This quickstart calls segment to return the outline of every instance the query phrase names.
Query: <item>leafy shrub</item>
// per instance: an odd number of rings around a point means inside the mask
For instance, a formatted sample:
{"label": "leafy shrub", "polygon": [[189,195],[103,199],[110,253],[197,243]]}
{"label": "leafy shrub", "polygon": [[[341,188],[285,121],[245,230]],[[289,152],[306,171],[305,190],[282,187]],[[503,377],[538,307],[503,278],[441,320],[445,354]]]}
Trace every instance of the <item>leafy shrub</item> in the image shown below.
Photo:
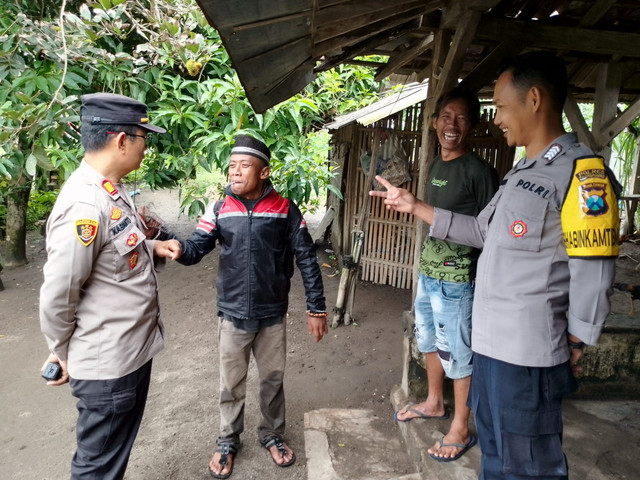
{"label": "leafy shrub", "polygon": [[58,195],[58,191],[33,191],[30,196],[27,211],[27,230],[34,230],[38,229],[51,211]]}

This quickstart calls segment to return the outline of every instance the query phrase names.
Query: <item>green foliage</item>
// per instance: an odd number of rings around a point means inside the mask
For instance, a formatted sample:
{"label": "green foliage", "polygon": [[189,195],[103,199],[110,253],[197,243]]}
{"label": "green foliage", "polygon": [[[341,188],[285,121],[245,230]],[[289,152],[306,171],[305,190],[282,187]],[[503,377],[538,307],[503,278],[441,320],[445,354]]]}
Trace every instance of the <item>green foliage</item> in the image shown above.
{"label": "green foliage", "polygon": [[148,103],[152,121],[167,128],[168,134],[153,136],[143,166],[136,174],[137,181],[153,188],[183,186],[182,206],[191,216],[202,212],[206,204],[207,192],[193,182],[199,171],[226,170],[233,138],[240,132],[262,138],[270,147],[273,155],[273,180],[280,192],[305,208],[323,191],[334,170],[326,163],[327,135],[314,133],[322,123],[336,115],[358,108],[377,97],[377,86],[370,71],[364,68],[341,66],[332,71],[320,74],[318,80],[298,95],[258,115],[253,111],[217,33],[208,23],[193,0],[130,0],[68,1],[62,28],[58,23],[59,5],[55,2],[17,0],[13,2],[0,0],[0,7],[11,14],[0,17],[0,179],[10,183],[22,174],[35,181],[49,171],[56,170],[60,179],[65,181],[83,156],[79,141],[79,97],[86,92],[105,91],[124,94]]}
{"label": "green foliage", "polygon": [[30,196],[27,212],[27,230],[34,230],[40,227],[41,222],[45,220],[48,214],[52,209],[58,195],[58,191],[33,191]]}
{"label": "green foliage", "polygon": [[312,133],[305,137],[287,136],[278,138],[276,146],[281,155],[272,159],[271,164],[272,177],[276,190],[290,192],[291,198],[296,198],[303,212],[315,210],[319,205],[310,200],[320,198],[322,187],[332,188],[329,184],[331,177],[335,174],[332,167],[327,168],[328,138],[329,134],[325,131]]}
{"label": "green foliage", "polygon": [[618,179],[625,189],[628,194],[634,186],[630,184],[634,161],[638,158],[637,151],[640,134],[640,117],[634,120],[628,128],[620,133],[612,142],[612,152],[615,157],[620,163]]}
{"label": "green foliage", "polygon": [[374,81],[374,77],[370,69],[364,67],[344,65],[340,65],[333,69],[320,73],[317,79],[305,89],[304,96],[315,101],[320,108],[319,113],[323,122],[327,122],[338,116],[361,108],[378,99],[379,85]]}

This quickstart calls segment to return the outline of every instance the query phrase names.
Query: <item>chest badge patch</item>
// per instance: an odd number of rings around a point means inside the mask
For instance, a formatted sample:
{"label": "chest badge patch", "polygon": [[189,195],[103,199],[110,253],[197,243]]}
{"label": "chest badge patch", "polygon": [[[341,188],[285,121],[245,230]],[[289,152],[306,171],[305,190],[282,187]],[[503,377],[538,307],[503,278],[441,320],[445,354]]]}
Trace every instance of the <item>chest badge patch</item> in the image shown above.
{"label": "chest badge patch", "polygon": [[130,256],[128,260],[130,270],[133,270],[137,265],[139,256],[137,251],[134,251]]}
{"label": "chest badge patch", "polygon": [[525,222],[521,220],[518,220],[513,222],[510,228],[510,232],[512,236],[516,238],[520,238],[524,236],[527,232],[527,226]]}
{"label": "chest badge patch", "polygon": [[102,187],[108,194],[112,196],[117,194],[118,192],[117,188],[108,180],[104,179],[102,183]]}
{"label": "chest badge patch", "polygon": [[75,230],[77,237],[84,246],[88,246],[96,239],[99,223],[99,222],[91,219],[81,219],[75,221]]}
{"label": "chest badge patch", "polygon": [[120,219],[122,215],[122,211],[120,208],[113,206],[112,209],[111,216],[111,220],[116,220]]}
{"label": "chest badge patch", "polygon": [[133,246],[137,244],[138,240],[138,235],[135,233],[131,233],[128,237],[126,242],[128,246]]}

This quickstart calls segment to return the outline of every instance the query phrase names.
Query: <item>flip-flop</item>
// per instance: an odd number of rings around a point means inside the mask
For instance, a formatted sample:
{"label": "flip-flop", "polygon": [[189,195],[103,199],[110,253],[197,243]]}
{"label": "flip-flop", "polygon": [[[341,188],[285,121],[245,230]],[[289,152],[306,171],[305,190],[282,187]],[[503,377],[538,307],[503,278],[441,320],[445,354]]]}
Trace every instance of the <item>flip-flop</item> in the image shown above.
{"label": "flip-flop", "polygon": [[273,461],[275,465],[282,468],[290,466],[295,462],[296,458],[295,453],[291,450],[292,458],[288,462],[278,463],[271,453],[270,450],[271,447],[276,446],[278,451],[281,455],[282,459],[287,454],[287,450],[285,449],[283,440],[279,437],[274,437],[263,445],[269,452]]}
{"label": "flip-flop", "polygon": [[[233,461],[238,448],[231,444],[223,443],[218,446],[217,452],[221,453],[221,456],[218,462],[219,465],[226,466],[229,460],[229,455]],[[213,478],[220,479],[226,479],[230,477],[233,472],[234,461],[232,463],[229,472],[226,474],[219,474],[213,471],[210,466],[208,467],[209,473]]]}
{"label": "flip-flop", "polygon": [[[408,422],[412,420],[417,418],[426,419],[435,419],[444,420],[449,418],[449,412],[445,410],[445,412],[442,416],[427,415],[421,412],[416,409],[412,408],[413,405],[408,405],[394,413],[394,420],[397,422]],[[398,415],[403,409],[416,415],[415,417],[411,417],[403,419],[398,419]]]}
{"label": "flip-flop", "polygon": [[454,447],[461,448],[461,450],[458,454],[453,457],[441,457],[437,456],[432,453],[429,454],[431,458],[441,462],[449,462],[454,461],[458,459],[477,443],[477,439],[475,436],[471,436],[469,441],[467,444],[455,443],[443,443],[443,438],[439,440],[440,447]]}

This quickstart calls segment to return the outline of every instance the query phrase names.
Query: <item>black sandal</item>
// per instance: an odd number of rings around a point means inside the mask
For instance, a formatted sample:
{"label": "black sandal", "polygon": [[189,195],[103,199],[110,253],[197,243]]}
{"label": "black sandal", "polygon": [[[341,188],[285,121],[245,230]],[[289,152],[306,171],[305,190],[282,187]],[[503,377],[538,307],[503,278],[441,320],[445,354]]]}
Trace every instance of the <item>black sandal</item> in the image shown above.
{"label": "black sandal", "polygon": [[[218,449],[217,452],[222,453],[217,465],[226,466],[229,462],[229,456],[230,454],[233,461],[233,459],[238,449],[233,444],[227,443],[223,443],[218,445]],[[230,471],[226,474],[219,474],[213,471],[209,465],[208,469],[211,477],[218,479],[226,479],[230,477],[233,472],[233,463],[231,463]]]}
{"label": "black sandal", "polygon": [[[283,459],[287,453],[287,451],[284,446],[282,438],[275,436],[262,445],[270,452],[270,447],[276,446],[278,451]],[[291,450],[292,457],[290,461],[283,463],[278,463],[275,458],[271,455],[273,462],[279,467],[286,467],[290,466],[295,462],[296,458],[295,453]]]}

